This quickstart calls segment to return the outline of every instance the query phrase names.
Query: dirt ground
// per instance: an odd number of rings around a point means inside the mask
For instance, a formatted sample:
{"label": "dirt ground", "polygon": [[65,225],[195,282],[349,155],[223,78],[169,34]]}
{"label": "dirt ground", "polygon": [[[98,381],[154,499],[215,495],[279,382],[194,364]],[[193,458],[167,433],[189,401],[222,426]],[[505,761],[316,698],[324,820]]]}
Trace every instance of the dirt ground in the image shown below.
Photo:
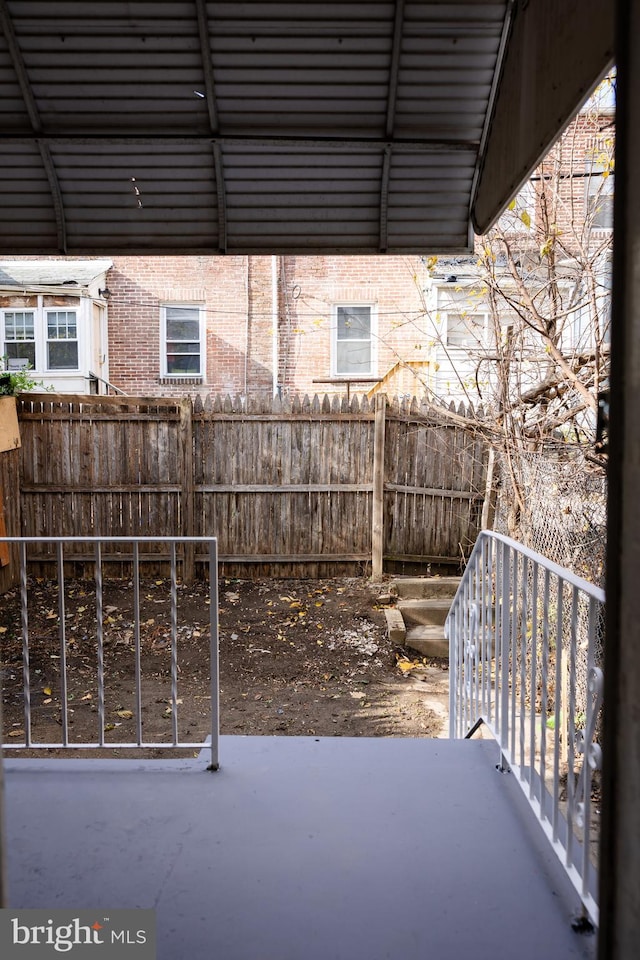
{"label": "dirt ground", "polygon": [[[448,681],[447,662],[427,661],[392,645],[386,636],[384,610],[378,599],[381,590],[364,579],[220,581],[220,708],[222,734],[345,736],[445,736]],[[177,585],[177,724],[181,741],[199,741],[207,735],[210,711],[209,605],[206,584]],[[146,743],[170,742],[174,725],[171,698],[172,665],[170,583],[159,580],[140,583],[141,718]],[[103,603],[106,742],[131,743],[136,737],[134,585],[125,581],[106,580]],[[70,742],[96,742],[98,726],[98,678],[95,593],[91,581],[67,581],[64,600],[67,670],[68,736]],[[60,609],[56,584],[42,580],[30,581],[28,617],[33,741],[56,744],[62,739]],[[0,656],[2,669],[5,742],[18,744],[24,737],[20,595],[16,589],[0,598]],[[108,755],[129,755],[123,747]]]}

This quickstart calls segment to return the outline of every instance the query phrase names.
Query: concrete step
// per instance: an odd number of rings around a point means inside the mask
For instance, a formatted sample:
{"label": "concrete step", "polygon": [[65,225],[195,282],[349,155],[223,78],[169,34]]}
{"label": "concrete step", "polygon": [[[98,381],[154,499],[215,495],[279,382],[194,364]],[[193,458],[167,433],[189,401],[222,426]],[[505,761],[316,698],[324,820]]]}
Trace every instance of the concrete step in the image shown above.
{"label": "concrete step", "polygon": [[405,645],[415,650],[423,656],[444,658],[448,659],[449,655],[449,642],[445,639],[443,631],[441,626],[416,625],[408,628],[406,632]]}
{"label": "concrete step", "polygon": [[435,599],[448,597],[453,598],[460,582],[460,577],[408,577],[394,578],[389,584],[390,592],[402,599]]}
{"label": "concrete step", "polygon": [[438,599],[402,599],[398,601],[397,608],[401,613],[407,626],[414,624],[429,625],[443,625],[449,612],[452,598]]}

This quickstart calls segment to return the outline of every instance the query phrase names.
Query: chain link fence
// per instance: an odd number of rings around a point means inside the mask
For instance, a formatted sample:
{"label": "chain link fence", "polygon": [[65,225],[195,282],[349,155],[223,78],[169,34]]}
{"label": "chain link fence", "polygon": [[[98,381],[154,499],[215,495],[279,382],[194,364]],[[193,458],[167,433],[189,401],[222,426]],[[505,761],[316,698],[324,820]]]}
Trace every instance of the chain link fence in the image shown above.
{"label": "chain link fence", "polygon": [[[589,461],[581,450],[568,451],[553,449],[512,454],[508,463],[504,454],[498,457],[500,478],[496,506],[494,530],[508,535],[593,584],[604,587],[606,542],[607,494],[605,470]],[[588,666],[585,657],[580,654],[588,648],[588,611],[587,607],[578,610],[577,637],[577,658],[575,668],[576,700],[579,710],[584,712],[589,694]],[[601,612],[597,620],[594,652],[596,665],[602,666],[604,651],[604,618]],[[522,494],[524,509],[516,510],[512,476],[516,479]],[[563,623],[570,616],[567,604],[563,609]],[[568,671],[569,658],[567,649],[564,661]]]}
{"label": "chain link fence", "polygon": [[604,586],[606,539],[606,476],[604,470],[588,461],[582,451],[572,451],[568,454],[552,449],[533,453],[522,452],[511,456],[511,468],[523,494],[525,509],[516,514],[514,510],[515,499],[508,469],[504,456],[499,458],[501,482],[498,495],[494,527],[497,531],[511,536],[579,576],[599,586]]}

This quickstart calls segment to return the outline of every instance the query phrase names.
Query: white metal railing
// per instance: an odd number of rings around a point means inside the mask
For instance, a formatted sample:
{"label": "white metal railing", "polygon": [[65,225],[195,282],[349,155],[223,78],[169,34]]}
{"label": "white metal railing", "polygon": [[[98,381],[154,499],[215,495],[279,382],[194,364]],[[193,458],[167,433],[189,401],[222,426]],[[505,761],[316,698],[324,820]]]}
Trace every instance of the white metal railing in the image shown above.
{"label": "white metal railing", "polygon": [[[197,748],[210,750],[210,769],[217,770],[219,765],[219,641],[218,618],[218,554],[216,538],[188,537],[15,537],[2,539],[18,548],[20,569],[21,651],[20,665],[12,671],[22,675],[23,723],[24,729],[22,738],[2,736],[2,749],[110,749],[139,748],[186,749]],[[180,695],[180,642],[178,585],[179,545],[185,550],[196,544],[206,545],[209,552],[209,609],[207,613],[210,631],[210,692],[211,708],[207,734],[202,740],[181,739],[179,719]],[[141,564],[145,563],[139,548],[154,546],[168,552],[170,605],[167,625],[169,668],[167,711],[171,721],[170,734],[166,740],[150,741],[145,739],[143,728],[143,688],[141,622]],[[55,662],[56,701],[59,707],[60,739],[39,741],[33,715],[32,690],[34,682],[30,625],[30,580],[28,574],[28,547],[50,545],[54,550],[53,556],[57,575],[57,614],[52,611],[57,623],[57,639],[48,654],[49,662]],[[135,723],[135,739],[126,743],[111,735],[105,702],[105,639],[109,628],[104,601],[105,586],[104,567],[113,557],[114,548],[120,561],[124,557],[130,563],[132,599],[130,612],[132,636],[131,650],[133,680],[131,720]],[[91,606],[94,635],[83,640],[83,646],[91,650],[92,674],[96,695],[96,724],[94,740],[80,742],[70,737],[69,724],[70,703],[69,684],[75,680],[68,664],[69,643],[73,638],[67,627],[65,607],[66,595],[65,563],[74,563],[74,551],[81,543],[93,553],[93,578],[81,581],[87,596],[82,605]],[[2,665],[2,694],[7,693],[6,676],[9,665],[5,660]],[[146,553],[146,559],[156,563],[166,557],[164,553],[155,557]],[[6,647],[7,636],[5,632],[1,638]]]}
{"label": "white metal railing", "polygon": [[604,591],[507,537],[484,530],[476,542],[444,627],[450,644],[450,737],[470,737],[482,723],[486,724],[499,744],[502,760],[513,773],[580,896],[589,919],[597,926],[597,858],[598,812],[592,799],[593,773],[601,768],[600,730],[603,692],[602,660]]}

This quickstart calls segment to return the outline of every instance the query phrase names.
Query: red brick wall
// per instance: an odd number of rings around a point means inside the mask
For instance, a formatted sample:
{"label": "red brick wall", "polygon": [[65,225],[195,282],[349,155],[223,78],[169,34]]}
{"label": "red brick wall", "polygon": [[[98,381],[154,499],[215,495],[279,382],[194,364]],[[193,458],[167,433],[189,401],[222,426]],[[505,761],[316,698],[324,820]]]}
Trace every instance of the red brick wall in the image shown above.
{"label": "red brick wall", "polygon": [[[107,277],[111,296],[108,310],[109,329],[110,381],[128,393],[136,395],[173,395],[245,392],[245,377],[262,390],[269,388],[271,377],[261,352],[254,347],[247,356],[247,322],[249,295],[247,284],[247,259],[243,257],[190,256],[186,257],[114,257],[114,266]],[[164,303],[200,303],[206,310],[206,375],[202,386],[161,382],[160,309]]]}
{"label": "red brick wall", "polygon": [[[254,394],[271,391],[274,341],[273,295],[274,263],[271,256],[231,257],[116,257],[108,277],[110,381],[128,393],[137,395]],[[421,281],[425,274],[419,257],[304,257],[286,256],[275,258],[278,325],[278,380],[285,393],[343,392],[345,387],[313,382],[331,377],[331,345],[332,305],[339,303],[372,303],[377,308],[375,375],[382,376],[400,359],[426,359]],[[206,379],[202,386],[161,382],[160,307],[167,302],[195,302],[205,305],[207,329]]]}

